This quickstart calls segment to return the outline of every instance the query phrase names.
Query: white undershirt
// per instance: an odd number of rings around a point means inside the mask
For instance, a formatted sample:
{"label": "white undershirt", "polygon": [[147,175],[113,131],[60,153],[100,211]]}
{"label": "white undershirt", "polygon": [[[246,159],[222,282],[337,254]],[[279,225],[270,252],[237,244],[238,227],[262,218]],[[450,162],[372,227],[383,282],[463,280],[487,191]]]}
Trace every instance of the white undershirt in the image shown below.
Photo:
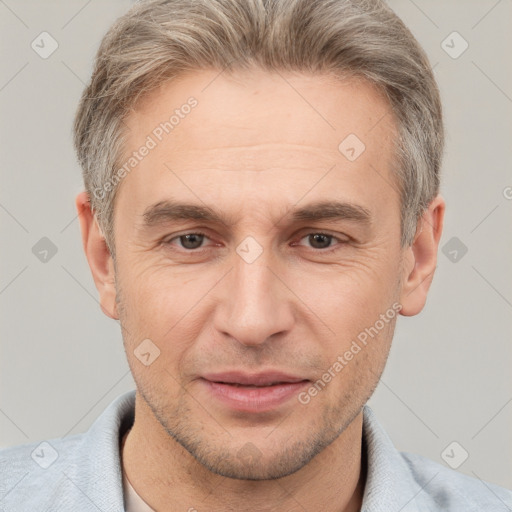
{"label": "white undershirt", "polygon": [[136,492],[128,480],[125,474],[123,473],[124,504],[125,512],[155,512]]}

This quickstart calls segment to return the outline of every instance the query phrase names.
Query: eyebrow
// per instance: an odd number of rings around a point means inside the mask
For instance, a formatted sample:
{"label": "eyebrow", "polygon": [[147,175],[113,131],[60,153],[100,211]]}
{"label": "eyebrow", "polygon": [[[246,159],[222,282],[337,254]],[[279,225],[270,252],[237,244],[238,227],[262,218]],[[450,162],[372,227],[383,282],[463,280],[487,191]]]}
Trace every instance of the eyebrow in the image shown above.
{"label": "eyebrow", "polygon": [[[169,200],[165,200],[150,206],[143,212],[143,226],[148,228],[175,221],[186,220],[199,220],[223,225],[227,227],[235,224],[235,218],[217,211],[210,207],[189,203],[185,203]],[[293,222],[331,220],[345,220],[352,221],[366,225],[370,225],[373,220],[373,216],[369,210],[363,206],[345,202],[333,201],[320,201],[289,212],[284,216],[289,216]]]}

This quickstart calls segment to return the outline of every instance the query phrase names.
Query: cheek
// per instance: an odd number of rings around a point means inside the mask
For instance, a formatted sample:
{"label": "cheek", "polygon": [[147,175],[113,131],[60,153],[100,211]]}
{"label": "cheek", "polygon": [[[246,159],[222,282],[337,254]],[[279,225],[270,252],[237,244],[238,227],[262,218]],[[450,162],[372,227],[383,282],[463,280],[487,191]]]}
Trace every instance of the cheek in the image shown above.
{"label": "cheek", "polygon": [[[391,321],[381,329],[375,329],[373,324],[359,331],[357,335],[345,338],[343,333],[338,337],[339,343],[328,346],[329,355],[326,359],[326,365],[318,379],[307,392],[311,396],[318,396],[316,404],[320,408],[328,404],[337,414],[344,409],[355,412],[357,408],[369,399],[378,383],[384,369],[390,349],[394,326],[394,321]],[[303,397],[303,403],[309,398]]]}
{"label": "cheek", "polygon": [[156,404],[161,403],[162,405],[176,402],[181,394],[181,368],[189,350],[197,335],[186,320],[181,322],[186,312],[182,298],[179,294],[170,295],[166,286],[155,286],[150,280],[142,283],[132,283],[123,289],[123,313],[120,318],[123,329],[123,340],[128,362],[135,382],[141,391]]}
{"label": "cheek", "polygon": [[373,323],[389,308],[396,299],[398,291],[397,286],[399,276],[394,265],[388,264],[384,258],[372,257],[343,263],[338,265],[331,265],[325,268],[312,268],[306,272],[301,269],[296,269],[288,274],[288,281],[292,283],[294,292],[333,330],[339,335],[346,339],[348,329],[351,335],[355,333],[349,329],[365,328],[369,322]]}
{"label": "cheek", "polygon": [[[397,315],[396,306],[399,297],[397,285],[398,277],[395,268],[384,259],[365,260],[365,264],[355,263],[347,267],[339,267],[319,275],[310,274],[307,283],[301,281],[297,293],[315,314],[316,322],[320,319],[325,335],[316,340],[316,350],[321,351],[325,371],[335,375],[329,385],[331,390],[324,397],[346,397],[353,392],[358,396],[373,389],[383,370],[389,351]],[[336,403],[338,398],[332,398]]]}
{"label": "cheek", "polygon": [[[172,268],[166,268],[145,266],[141,272],[141,266],[133,265],[119,269],[119,281],[122,286],[120,318],[124,331],[123,335],[126,352],[135,375],[143,379],[147,378],[151,381],[158,379],[172,385],[174,378],[179,381],[183,363],[200,335],[204,318],[204,306],[207,302],[201,302],[215,283],[215,279],[206,276],[200,279],[192,279],[179,274]],[[146,353],[143,342],[149,347],[149,351],[158,354],[148,369],[137,360],[141,353]]]}
{"label": "cheek", "polygon": [[128,262],[119,268],[119,277],[122,284],[122,301],[126,309],[125,319],[146,332],[151,332],[155,337],[159,338],[183,317],[197,300],[196,296],[207,290],[207,280],[194,278],[190,275],[185,275],[176,267],[159,263],[152,263],[148,257],[148,261],[136,262]]}

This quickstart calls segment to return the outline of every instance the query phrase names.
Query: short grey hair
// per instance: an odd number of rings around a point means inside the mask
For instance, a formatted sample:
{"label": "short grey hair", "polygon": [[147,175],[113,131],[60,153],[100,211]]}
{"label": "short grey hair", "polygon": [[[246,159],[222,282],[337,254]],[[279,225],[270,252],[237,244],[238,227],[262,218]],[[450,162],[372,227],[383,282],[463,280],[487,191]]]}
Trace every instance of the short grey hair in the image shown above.
{"label": "short grey hair", "polygon": [[439,176],[444,140],[442,113],[439,91],[426,55],[414,37],[396,14],[381,0],[150,0],[139,2],[113,24],[103,39],[97,53],[91,80],[82,95],[74,123],[74,143],[92,209],[97,217],[111,253],[115,259],[114,232],[114,203],[119,184],[115,174],[123,153],[124,131],[123,121],[140,100],[166,81],[171,81],[187,71],[215,69],[233,72],[254,67],[270,71],[291,71],[307,73],[325,73],[340,77],[353,76],[363,78],[381,90],[389,101],[397,129],[394,171],[401,204],[401,246],[405,247],[413,242],[419,219],[439,191]]}

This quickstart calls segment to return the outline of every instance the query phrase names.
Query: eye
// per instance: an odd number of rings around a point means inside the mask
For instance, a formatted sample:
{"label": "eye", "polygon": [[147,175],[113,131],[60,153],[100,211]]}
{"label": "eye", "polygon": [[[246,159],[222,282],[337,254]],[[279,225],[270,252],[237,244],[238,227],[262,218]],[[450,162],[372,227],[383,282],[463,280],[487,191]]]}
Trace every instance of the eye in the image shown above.
{"label": "eye", "polygon": [[313,232],[308,234],[300,239],[301,240],[307,239],[308,242],[313,249],[317,249],[320,251],[328,252],[330,250],[336,250],[338,247],[331,248],[331,243],[335,240],[339,241],[337,245],[342,245],[348,242],[348,240],[344,240],[330,234],[321,232]]}
{"label": "eye", "polygon": [[191,232],[177,236],[163,242],[166,245],[172,245],[172,242],[176,240],[179,241],[179,247],[183,249],[190,250],[200,249],[205,238],[209,238],[203,233],[199,232]]}
{"label": "eye", "polygon": [[[342,239],[331,234],[322,232],[311,232],[302,237],[299,241],[307,240],[310,245],[310,247],[318,252],[328,252],[337,250],[340,245],[346,244],[348,240]],[[182,249],[186,251],[190,252],[205,248],[203,245],[204,240],[209,238],[205,233],[199,232],[188,232],[163,241],[163,245],[175,246],[175,240],[178,245],[178,249]],[[338,241],[336,245],[332,246],[332,241]],[[303,245],[301,244],[295,243],[294,245]]]}

